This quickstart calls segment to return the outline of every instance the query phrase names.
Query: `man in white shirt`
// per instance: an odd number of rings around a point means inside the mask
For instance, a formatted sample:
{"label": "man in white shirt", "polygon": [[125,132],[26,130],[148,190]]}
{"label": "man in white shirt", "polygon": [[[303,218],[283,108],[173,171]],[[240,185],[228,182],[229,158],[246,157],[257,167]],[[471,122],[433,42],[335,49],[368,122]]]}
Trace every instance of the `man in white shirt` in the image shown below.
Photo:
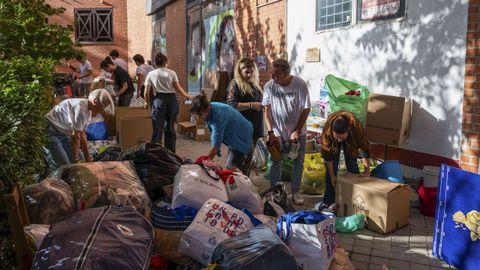
{"label": "man in white shirt", "polygon": [[119,54],[118,50],[114,49],[110,51],[110,54],[109,54],[112,59],[112,60],[114,63],[116,65],[120,67],[126,71],[128,72],[128,66],[127,62],[120,58],[119,59]]}
{"label": "man in white shirt", "polygon": [[[281,59],[277,59],[272,64],[272,79],[264,86],[263,100],[262,105],[265,105],[265,120],[268,131],[268,139],[267,144],[272,145],[276,142],[280,143],[282,153],[288,153],[288,157],[293,159],[293,163],[291,184],[293,201],[296,205],[305,203],[300,192],[300,185],[303,172],[303,168],[306,138],[306,130],[305,125],[310,109],[310,101],[308,88],[306,82],[300,78],[290,74],[290,66],[287,60]],[[271,185],[275,186],[277,182],[281,181],[281,173],[282,159],[278,160],[272,160],[271,175]]]}
{"label": "man in white shirt", "polygon": [[79,78],[79,97],[83,97],[84,98],[88,97],[91,85],[93,81],[92,74],[92,64],[84,57],[86,56],[77,56],[76,59],[80,64],[80,66],[78,69],[73,66],[70,63],[69,66],[73,71],[78,72],[79,72],[78,80]]}
{"label": "man in white shirt", "polygon": [[132,58],[137,66],[136,72],[137,78],[137,98],[141,96],[143,99],[144,97],[144,88],[145,88],[144,84],[147,74],[154,69],[152,66],[145,64],[145,61],[143,56],[139,54],[135,54]]}

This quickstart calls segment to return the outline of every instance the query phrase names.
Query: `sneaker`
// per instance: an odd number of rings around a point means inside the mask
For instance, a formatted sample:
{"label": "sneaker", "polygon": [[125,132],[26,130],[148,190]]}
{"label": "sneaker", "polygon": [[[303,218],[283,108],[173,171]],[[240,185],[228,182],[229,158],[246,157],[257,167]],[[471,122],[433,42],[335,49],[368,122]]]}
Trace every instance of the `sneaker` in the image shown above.
{"label": "sneaker", "polygon": [[290,150],[287,156],[291,160],[296,159],[298,157],[298,153],[300,148],[300,144],[299,141],[295,141],[297,142],[292,142],[290,145]]}
{"label": "sneaker", "polygon": [[300,191],[297,191],[293,192],[292,196],[294,204],[298,205],[302,205],[304,204],[304,200],[302,196]]}

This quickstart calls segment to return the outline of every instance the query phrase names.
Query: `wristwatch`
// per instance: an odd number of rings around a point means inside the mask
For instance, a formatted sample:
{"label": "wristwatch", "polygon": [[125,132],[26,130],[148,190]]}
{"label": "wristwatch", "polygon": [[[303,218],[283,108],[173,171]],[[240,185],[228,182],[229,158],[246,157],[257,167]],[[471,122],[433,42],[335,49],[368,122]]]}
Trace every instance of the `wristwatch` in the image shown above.
{"label": "wristwatch", "polygon": [[273,134],[275,132],[273,130],[269,130],[268,133],[268,135]]}

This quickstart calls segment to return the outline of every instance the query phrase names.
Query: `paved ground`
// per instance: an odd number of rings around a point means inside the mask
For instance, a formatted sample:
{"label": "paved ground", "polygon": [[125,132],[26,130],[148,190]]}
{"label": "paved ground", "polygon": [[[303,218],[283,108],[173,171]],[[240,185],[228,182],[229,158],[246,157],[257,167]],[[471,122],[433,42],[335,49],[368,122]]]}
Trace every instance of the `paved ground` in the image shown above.
{"label": "paved ground", "polygon": [[[405,270],[442,269],[454,269],[454,268],[432,256],[431,251],[434,219],[430,217],[426,217],[420,214],[417,208],[412,208],[409,220],[409,226],[399,230],[389,235],[382,235],[366,230],[362,230],[352,234],[337,234],[339,244],[346,249],[356,269],[393,269]],[[180,157],[194,159],[199,156],[206,154],[210,146],[209,142],[194,141],[180,134],[177,143],[177,153]],[[251,180],[256,186],[259,192],[261,192],[269,187],[269,182],[263,178],[263,172],[258,172],[258,176],[252,171]],[[311,209],[315,203],[321,200],[322,196],[304,196],[306,202],[302,209]],[[227,150],[226,147],[222,146],[223,156],[214,161],[222,166],[225,166]]]}

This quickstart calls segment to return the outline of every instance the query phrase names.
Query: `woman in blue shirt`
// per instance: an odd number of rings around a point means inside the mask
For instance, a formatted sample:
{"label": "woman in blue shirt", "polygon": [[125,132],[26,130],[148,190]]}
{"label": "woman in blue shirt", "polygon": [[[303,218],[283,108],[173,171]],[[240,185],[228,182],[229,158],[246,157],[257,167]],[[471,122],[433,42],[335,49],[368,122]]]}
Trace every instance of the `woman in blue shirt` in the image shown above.
{"label": "woman in blue shirt", "polygon": [[227,168],[232,169],[241,169],[244,160],[246,156],[252,149],[252,144],[253,126],[244,116],[234,108],[226,104],[215,102],[210,103],[205,95],[202,94],[195,97],[192,102],[192,107],[190,112],[201,118],[206,122],[211,133],[211,146],[208,155],[212,160],[218,154],[222,143],[229,147],[229,154],[227,160]]}

